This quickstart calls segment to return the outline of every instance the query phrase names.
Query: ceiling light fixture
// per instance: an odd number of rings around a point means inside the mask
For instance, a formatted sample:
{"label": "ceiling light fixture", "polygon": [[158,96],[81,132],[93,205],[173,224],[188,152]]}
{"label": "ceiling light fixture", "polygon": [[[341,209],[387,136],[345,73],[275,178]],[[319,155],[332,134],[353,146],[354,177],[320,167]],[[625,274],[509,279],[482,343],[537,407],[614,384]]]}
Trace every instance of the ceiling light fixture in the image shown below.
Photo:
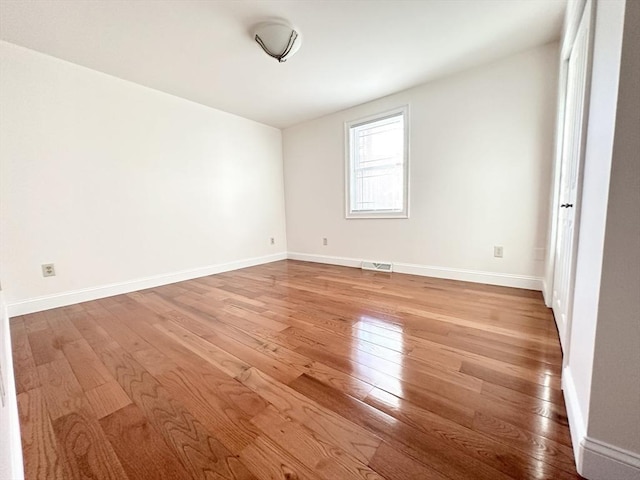
{"label": "ceiling light fixture", "polygon": [[290,26],[281,22],[266,22],[258,25],[255,29],[255,40],[268,55],[274,58],[281,63],[286,61],[298,51],[302,42],[302,36]]}

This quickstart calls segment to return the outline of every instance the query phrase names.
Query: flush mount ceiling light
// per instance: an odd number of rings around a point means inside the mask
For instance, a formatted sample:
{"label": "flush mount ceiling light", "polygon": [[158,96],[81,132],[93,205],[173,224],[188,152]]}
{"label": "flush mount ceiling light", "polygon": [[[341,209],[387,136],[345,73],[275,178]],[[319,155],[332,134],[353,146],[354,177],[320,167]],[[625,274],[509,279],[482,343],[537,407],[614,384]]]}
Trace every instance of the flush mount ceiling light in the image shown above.
{"label": "flush mount ceiling light", "polygon": [[302,36],[290,26],[282,22],[266,22],[258,25],[255,29],[255,40],[268,55],[274,58],[281,63],[286,61],[298,51],[302,42]]}

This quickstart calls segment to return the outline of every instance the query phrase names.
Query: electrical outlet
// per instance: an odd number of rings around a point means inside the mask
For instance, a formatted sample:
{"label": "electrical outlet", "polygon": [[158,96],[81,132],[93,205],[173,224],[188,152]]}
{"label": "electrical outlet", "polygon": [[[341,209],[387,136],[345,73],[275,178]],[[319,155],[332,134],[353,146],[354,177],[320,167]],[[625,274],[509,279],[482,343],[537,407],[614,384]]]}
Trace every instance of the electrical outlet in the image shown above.
{"label": "electrical outlet", "polygon": [[275,239],[274,237],[270,237],[270,245],[275,245]]}
{"label": "electrical outlet", "polygon": [[328,244],[328,239],[325,237],[323,237],[322,242],[323,242],[323,246],[327,246]]}
{"label": "electrical outlet", "polygon": [[494,246],[494,257],[499,258],[503,258],[503,247],[501,246]]}
{"label": "electrical outlet", "polygon": [[51,264],[42,264],[42,273],[43,277],[49,277],[54,276],[56,275],[55,271],[55,267],[53,263]]}

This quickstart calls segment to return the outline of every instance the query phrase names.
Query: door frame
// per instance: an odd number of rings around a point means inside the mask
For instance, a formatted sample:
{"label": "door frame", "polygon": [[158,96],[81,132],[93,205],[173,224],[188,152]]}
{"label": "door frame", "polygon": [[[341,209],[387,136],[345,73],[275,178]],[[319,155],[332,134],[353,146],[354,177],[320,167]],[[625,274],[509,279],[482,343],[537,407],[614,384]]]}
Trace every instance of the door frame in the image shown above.
{"label": "door frame", "polygon": [[545,274],[543,282],[543,294],[546,306],[552,307],[556,262],[556,247],[560,217],[559,213],[561,197],[561,176],[563,157],[568,85],[568,65],[581,21],[586,13],[590,14],[589,24],[584,96],[584,107],[582,117],[580,145],[580,157],[578,163],[578,174],[574,224],[575,235],[572,245],[572,260],[570,268],[567,304],[567,315],[565,331],[566,340],[563,350],[563,359],[568,358],[573,320],[572,316],[577,252],[579,245],[582,189],[590,97],[594,34],[595,28],[596,0],[580,0],[569,3],[560,53],[557,118],[556,123],[554,160],[548,245]]}

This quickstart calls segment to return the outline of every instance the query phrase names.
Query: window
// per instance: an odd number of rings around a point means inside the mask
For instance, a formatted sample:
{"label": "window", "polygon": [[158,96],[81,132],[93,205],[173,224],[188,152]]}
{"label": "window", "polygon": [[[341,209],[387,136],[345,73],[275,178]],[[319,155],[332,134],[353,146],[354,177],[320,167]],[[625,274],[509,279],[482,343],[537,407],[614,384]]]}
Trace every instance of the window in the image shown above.
{"label": "window", "polygon": [[408,218],[408,125],[407,106],[370,117],[346,123],[346,218]]}

